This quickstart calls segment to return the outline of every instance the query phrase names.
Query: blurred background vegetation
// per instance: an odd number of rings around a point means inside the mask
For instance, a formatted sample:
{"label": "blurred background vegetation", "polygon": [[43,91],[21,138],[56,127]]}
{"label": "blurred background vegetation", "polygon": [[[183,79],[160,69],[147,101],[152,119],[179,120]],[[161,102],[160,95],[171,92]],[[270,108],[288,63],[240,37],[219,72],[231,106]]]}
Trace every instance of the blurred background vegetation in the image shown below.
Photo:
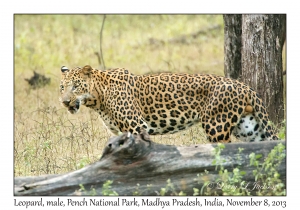
{"label": "blurred background vegetation", "polygon": [[[95,54],[100,53],[100,33],[104,15],[81,15],[14,15],[14,22],[14,80],[14,154],[15,176],[24,176],[68,172],[82,167],[99,159],[106,141],[112,134],[103,125],[97,114],[85,107],[81,107],[80,113],[73,115],[69,114],[59,103],[60,67],[64,65],[71,68],[88,64],[98,69],[103,65]],[[136,74],[163,72],[209,73],[223,75],[223,65],[224,31],[222,15],[106,15],[103,31],[102,44],[102,50],[106,68],[124,67]],[[164,140],[159,136],[152,137],[154,141],[166,144],[186,145],[200,143],[207,143],[200,125],[177,134],[164,136]],[[32,77],[35,71],[51,79],[51,83],[41,88],[32,89],[25,79]]]}

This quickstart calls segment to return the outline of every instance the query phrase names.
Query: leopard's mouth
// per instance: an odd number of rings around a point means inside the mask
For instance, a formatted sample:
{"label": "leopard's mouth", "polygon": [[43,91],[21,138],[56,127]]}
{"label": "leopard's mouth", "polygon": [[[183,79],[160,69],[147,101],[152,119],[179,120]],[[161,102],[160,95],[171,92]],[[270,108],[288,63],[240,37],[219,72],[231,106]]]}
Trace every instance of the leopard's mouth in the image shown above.
{"label": "leopard's mouth", "polygon": [[77,113],[80,107],[80,100],[76,100],[75,102],[75,106],[68,106],[68,113],[69,111],[72,115],[73,114]]}
{"label": "leopard's mouth", "polygon": [[69,113],[74,114],[78,112],[81,105],[86,105],[87,102],[91,96],[90,94],[85,94],[81,96],[79,96],[74,100],[71,101],[68,97],[67,99],[61,98],[59,99],[63,106],[66,107]]}

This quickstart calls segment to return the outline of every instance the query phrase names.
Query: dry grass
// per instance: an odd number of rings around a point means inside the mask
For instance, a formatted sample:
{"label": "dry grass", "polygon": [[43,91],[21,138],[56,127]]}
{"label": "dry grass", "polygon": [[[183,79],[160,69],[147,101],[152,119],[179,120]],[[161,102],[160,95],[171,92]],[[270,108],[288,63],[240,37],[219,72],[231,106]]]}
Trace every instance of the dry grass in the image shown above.
{"label": "dry grass", "polygon": [[[14,109],[15,113],[14,152],[15,176],[22,176],[58,173],[62,173],[77,169],[95,161],[100,158],[104,145],[111,134],[103,125],[97,114],[83,106],[77,115],[70,115],[58,102],[59,95],[60,67],[64,65],[71,67],[89,64],[96,68],[101,66],[94,52],[100,52],[100,32],[103,15],[15,15],[15,98]],[[102,49],[106,67],[125,67],[136,74],[141,74],[161,71],[211,73],[222,74],[223,68],[223,25],[222,16],[208,15],[107,15],[104,28]],[[190,144],[203,143],[205,138],[199,125],[188,130],[175,135],[155,136],[154,141],[166,144],[186,145]],[[42,88],[34,90],[30,88],[24,78],[31,78],[34,70],[51,78],[51,84]],[[206,34],[193,38],[189,35],[184,43],[169,43],[168,40],[209,28],[213,25],[221,25],[219,29],[210,31]],[[152,42],[159,39],[158,43]]]}

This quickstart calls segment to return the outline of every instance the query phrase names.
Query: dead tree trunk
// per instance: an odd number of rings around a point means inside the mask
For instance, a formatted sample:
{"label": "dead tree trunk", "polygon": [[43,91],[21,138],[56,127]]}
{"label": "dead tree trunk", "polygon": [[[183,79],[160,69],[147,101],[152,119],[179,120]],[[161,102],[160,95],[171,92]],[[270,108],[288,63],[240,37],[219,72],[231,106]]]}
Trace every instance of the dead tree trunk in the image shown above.
{"label": "dead tree trunk", "polygon": [[224,71],[225,77],[227,77],[235,79],[240,80],[242,67],[241,61],[242,39],[242,15],[236,14],[232,15],[223,15],[224,23]]}
{"label": "dead tree trunk", "polygon": [[282,49],[285,39],[285,15],[243,15],[242,22],[242,81],[255,89],[262,98],[266,106],[270,116],[271,121],[275,123],[280,123],[284,118],[283,89]]}
{"label": "dead tree trunk", "polygon": [[[76,171],[61,175],[51,175],[39,177],[15,177],[15,195],[89,195],[91,191],[97,195],[104,195],[103,184],[108,180],[113,180],[110,191],[115,191],[120,195],[133,195],[135,190],[140,195],[159,195],[161,188],[166,188],[167,180],[170,179],[175,188],[168,191],[165,195],[177,195],[181,190],[188,195],[193,195],[193,188],[201,189],[205,182],[209,181],[211,190],[220,195],[221,191],[217,186],[218,171],[215,170],[215,165],[212,164],[215,156],[213,151],[217,144],[194,145],[189,147],[180,147],[158,144],[151,142],[147,134],[133,135],[125,133],[121,136],[114,137],[109,140],[104,150],[102,157],[98,162]],[[229,171],[236,167],[245,172],[244,181],[254,184],[255,180],[252,174],[253,166],[249,166],[249,154],[253,152],[260,154],[264,157],[280,142],[285,144],[285,141],[273,141],[271,142],[247,143],[238,143],[226,144],[226,148],[222,152],[220,158],[225,161],[222,165]],[[282,181],[285,185],[286,179],[286,163],[285,160],[279,165],[278,172]],[[84,186],[86,191],[80,191],[80,185]],[[244,151],[238,155],[239,148],[244,148]],[[253,188],[250,183],[249,190]],[[256,192],[253,189],[251,193]],[[206,169],[209,173],[205,173]]]}

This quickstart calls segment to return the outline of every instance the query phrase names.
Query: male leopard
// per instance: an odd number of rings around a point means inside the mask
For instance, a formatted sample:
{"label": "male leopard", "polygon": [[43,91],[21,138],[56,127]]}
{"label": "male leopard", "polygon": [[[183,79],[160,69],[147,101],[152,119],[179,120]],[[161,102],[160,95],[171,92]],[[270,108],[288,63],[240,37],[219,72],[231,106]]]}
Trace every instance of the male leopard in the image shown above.
{"label": "male leopard", "polygon": [[134,75],[124,68],[120,68],[108,70],[98,70],[88,65],[81,68],[77,67],[71,70],[64,66],[61,69],[62,77],[60,85],[61,96],[60,101],[68,110],[72,114],[77,112],[82,104],[98,112],[108,128],[116,135],[120,132],[128,131],[135,134],[140,133],[141,129],[145,129],[150,135],[173,133],[183,130],[197,123],[201,123],[208,137],[211,142],[230,142],[230,135],[232,134],[242,141],[259,141],[277,139],[268,123],[269,118],[264,105],[261,99],[253,89],[242,83],[232,79],[219,76],[209,75],[174,73],[164,73],[149,75]]}

